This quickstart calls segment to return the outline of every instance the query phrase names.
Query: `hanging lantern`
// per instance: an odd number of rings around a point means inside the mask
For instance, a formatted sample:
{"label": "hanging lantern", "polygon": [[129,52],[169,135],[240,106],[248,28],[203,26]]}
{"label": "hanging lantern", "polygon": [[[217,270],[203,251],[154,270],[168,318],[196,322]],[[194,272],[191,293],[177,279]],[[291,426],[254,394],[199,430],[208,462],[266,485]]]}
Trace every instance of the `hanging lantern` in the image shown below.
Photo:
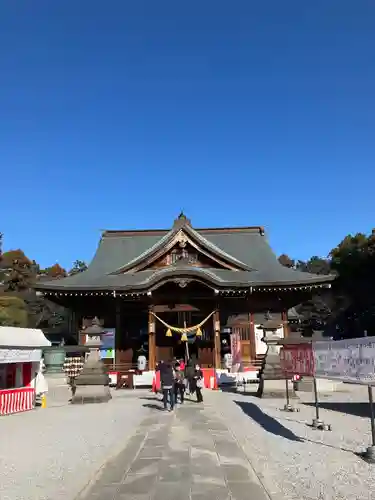
{"label": "hanging lantern", "polygon": [[172,332],[170,328],[168,328],[166,333],[166,337],[172,337]]}
{"label": "hanging lantern", "polygon": [[202,337],[202,331],[200,327],[198,327],[196,331],[196,337]]}
{"label": "hanging lantern", "polygon": [[186,333],[183,333],[181,337],[181,341],[183,342],[187,342],[188,340]]}

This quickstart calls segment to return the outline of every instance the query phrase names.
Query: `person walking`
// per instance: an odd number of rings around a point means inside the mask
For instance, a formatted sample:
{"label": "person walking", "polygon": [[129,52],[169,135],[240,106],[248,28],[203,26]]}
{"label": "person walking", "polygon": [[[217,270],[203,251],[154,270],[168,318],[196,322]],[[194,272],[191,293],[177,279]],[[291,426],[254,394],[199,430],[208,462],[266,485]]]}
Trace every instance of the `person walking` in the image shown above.
{"label": "person walking", "polygon": [[160,377],[161,385],[163,396],[163,402],[164,410],[168,410],[168,399],[170,404],[169,411],[172,411],[174,408],[174,373],[171,362],[164,362],[160,363],[157,369],[160,371]]}
{"label": "person walking", "polygon": [[185,368],[185,375],[187,383],[186,386],[187,391],[189,395],[190,395],[194,394],[196,385],[194,380],[194,376],[195,372],[193,361],[189,359]]}
{"label": "person walking", "polygon": [[175,384],[174,389],[175,403],[177,403],[178,399],[178,394],[180,397],[180,401],[182,405],[184,402],[184,395],[185,389],[184,378],[184,374],[178,362],[175,366]]}
{"label": "person walking", "polygon": [[80,374],[83,368],[84,364],[84,360],[80,353],[67,353],[64,363],[63,369],[69,386],[70,386],[72,397],[74,397],[76,390],[76,379]]}
{"label": "person walking", "polygon": [[204,379],[202,370],[201,370],[199,365],[197,364],[195,367],[194,379],[195,383],[195,391],[197,396],[197,400],[198,404],[203,402],[202,390],[204,386]]}

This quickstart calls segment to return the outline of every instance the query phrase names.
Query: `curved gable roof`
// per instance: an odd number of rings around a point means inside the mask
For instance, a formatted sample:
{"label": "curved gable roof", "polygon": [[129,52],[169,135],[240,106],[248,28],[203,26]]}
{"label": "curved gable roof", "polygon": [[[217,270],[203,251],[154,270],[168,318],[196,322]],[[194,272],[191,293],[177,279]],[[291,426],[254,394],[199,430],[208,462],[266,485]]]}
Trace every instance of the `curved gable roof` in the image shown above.
{"label": "curved gable roof", "polygon": [[241,270],[251,270],[246,264],[225,251],[225,249],[216,245],[190,226],[190,224],[186,222],[185,224],[176,226],[156,242],[152,246],[136,257],[129,261],[124,265],[114,271],[115,273],[126,272],[140,265],[147,260],[160,255],[169,245],[173,244],[175,240],[181,232],[186,234],[192,241],[196,242],[203,251],[206,250],[212,256],[216,256],[224,261]]}
{"label": "curved gable roof", "polygon": [[[174,273],[178,276],[184,273],[203,277],[220,287],[254,287],[308,285],[327,283],[333,280],[335,276],[320,276],[286,268],[280,264],[271,248],[261,227],[233,228],[193,229],[189,221],[178,219],[178,223],[170,230],[130,231],[107,231],[103,233],[96,253],[87,270],[66,278],[39,283],[37,288],[41,290],[117,290],[146,289],[156,280]],[[228,262],[238,270],[226,269],[206,269],[190,268],[184,269],[180,266],[172,266],[163,271],[147,269],[136,272],[131,271],[146,259],[158,254],[176,235],[181,229],[201,247],[224,262]]]}

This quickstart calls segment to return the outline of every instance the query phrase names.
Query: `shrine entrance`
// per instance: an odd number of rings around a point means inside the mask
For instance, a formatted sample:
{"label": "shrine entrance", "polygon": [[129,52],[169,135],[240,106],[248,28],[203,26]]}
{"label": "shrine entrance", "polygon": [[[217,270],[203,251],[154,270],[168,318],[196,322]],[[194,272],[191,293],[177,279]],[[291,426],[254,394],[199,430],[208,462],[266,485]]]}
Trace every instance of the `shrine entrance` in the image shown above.
{"label": "shrine entrance", "polygon": [[[156,361],[170,361],[174,359],[184,359],[185,361],[189,358],[199,359],[200,352],[208,348],[213,348],[213,320],[211,319],[213,313],[210,314],[208,320],[206,314],[188,305],[177,305],[171,310],[167,310],[162,306],[155,306],[156,354]],[[199,324],[206,319],[205,324],[191,331],[184,331]],[[157,311],[163,307],[163,310]]]}

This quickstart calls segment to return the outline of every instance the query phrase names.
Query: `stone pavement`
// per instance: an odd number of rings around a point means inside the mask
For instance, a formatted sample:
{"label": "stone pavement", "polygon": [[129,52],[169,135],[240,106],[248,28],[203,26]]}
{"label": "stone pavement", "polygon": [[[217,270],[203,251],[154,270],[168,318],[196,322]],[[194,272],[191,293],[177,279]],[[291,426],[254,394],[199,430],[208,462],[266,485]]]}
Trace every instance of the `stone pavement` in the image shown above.
{"label": "stone pavement", "polygon": [[140,422],[153,411],[145,406],[142,397],[146,392],[141,390],[129,391],[113,391],[113,399],[109,404],[69,405],[70,391],[66,386],[56,386],[50,388],[47,398],[47,409],[39,408],[29,412],[0,417],[0,468],[1,472],[0,493],[0,500],[74,500],[95,476],[100,468],[125,447],[127,441],[137,430]]}
{"label": "stone pavement", "polygon": [[147,405],[154,411],[143,421],[122,452],[102,469],[95,482],[83,497],[87,500],[194,500],[264,500],[269,499],[246,456],[223,421],[216,416],[214,407],[187,402],[170,413],[161,411],[161,403],[155,404],[157,399],[147,398],[155,402]]}

